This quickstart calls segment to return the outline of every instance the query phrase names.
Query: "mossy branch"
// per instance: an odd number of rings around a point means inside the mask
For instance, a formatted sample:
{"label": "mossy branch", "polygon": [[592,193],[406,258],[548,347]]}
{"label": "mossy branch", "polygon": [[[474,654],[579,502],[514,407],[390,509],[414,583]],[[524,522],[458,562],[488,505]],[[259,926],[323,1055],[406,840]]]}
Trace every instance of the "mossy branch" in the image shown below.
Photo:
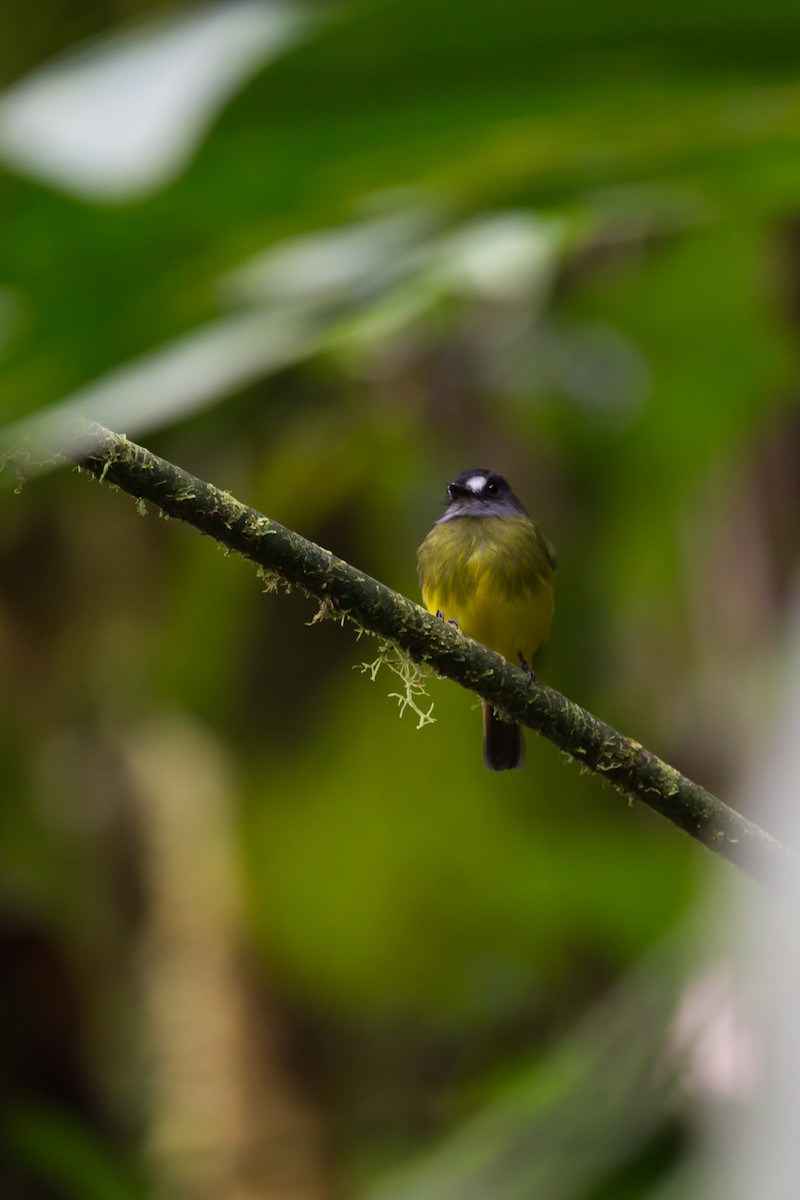
{"label": "mossy branch", "polygon": [[358,626],[392,642],[415,661],[460,684],[517,721],[543,735],[585,769],[595,772],[628,798],[644,802],[702,844],[757,880],[780,889],[800,879],[800,859],[787,847],[656,756],[553,689],[541,683],[529,685],[523,672],[411,601],[305,538],[237,501],[232,496],[99,425],[87,424],[64,456],[135,497],[150,501],[165,514],[184,521],[255,563],[272,578],[275,574],[321,601],[328,611],[351,618]]}

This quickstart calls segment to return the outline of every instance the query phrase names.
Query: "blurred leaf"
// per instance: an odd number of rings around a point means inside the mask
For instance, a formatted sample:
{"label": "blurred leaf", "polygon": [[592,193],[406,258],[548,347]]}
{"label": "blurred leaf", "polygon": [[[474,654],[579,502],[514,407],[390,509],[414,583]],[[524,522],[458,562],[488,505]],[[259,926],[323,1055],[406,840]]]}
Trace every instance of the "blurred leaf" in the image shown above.
{"label": "blurred leaf", "polygon": [[55,1194],[71,1200],[142,1200],[149,1193],[143,1182],[99,1141],[97,1135],[65,1113],[43,1108],[30,1107],[5,1113],[0,1120],[0,1134],[5,1142],[9,1159],[25,1169],[31,1178],[56,1189]]}
{"label": "blurred leaf", "polygon": [[91,200],[132,200],[170,182],[181,171],[227,98],[238,90],[244,79],[299,38],[305,22],[300,8],[282,0],[238,0],[160,16],[149,24],[132,27],[39,70],[5,93],[0,102],[0,157],[12,167]]}
{"label": "blurred leaf", "polygon": [[[686,967],[675,959],[674,947],[659,946],[618,989],[602,1000],[587,1017],[533,1063],[520,1068],[516,1080],[499,1088],[496,1096],[417,1162],[400,1168],[383,1181],[361,1190],[365,1200],[483,1200],[487,1195],[502,1200],[533,1196],[546,1200],[583,1200],[597,1185],[638,1157],[665,1127],[665,1114],[674,1105],[678,1063],[669,1057],[670,1016]],[[657,1168],[655,1175],[668,1176],[683,1140],[678,1133],[672,1152]]]}

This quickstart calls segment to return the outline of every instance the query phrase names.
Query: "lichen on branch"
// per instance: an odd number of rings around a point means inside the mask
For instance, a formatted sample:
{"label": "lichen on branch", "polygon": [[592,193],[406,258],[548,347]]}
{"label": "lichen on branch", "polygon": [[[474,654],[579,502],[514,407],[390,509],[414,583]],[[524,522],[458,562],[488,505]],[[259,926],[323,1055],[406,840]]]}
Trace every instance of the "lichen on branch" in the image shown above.
{"label": "lichen on branch", "polygon": [[427,699],[427,680],[429,672],[389,639],[381,639],[377,656],[372,662],[363,662],[359,669],[368,675],[373,682],[377,679],[380,668],[385,667],[400,680],[403,691],[389,693],[390,698],[397,700],[401,716],[408,709],[417,717],[417,730],[435,722],[433,715],[433,701],[426,710],[422,708],[420,703],[423,698]]}

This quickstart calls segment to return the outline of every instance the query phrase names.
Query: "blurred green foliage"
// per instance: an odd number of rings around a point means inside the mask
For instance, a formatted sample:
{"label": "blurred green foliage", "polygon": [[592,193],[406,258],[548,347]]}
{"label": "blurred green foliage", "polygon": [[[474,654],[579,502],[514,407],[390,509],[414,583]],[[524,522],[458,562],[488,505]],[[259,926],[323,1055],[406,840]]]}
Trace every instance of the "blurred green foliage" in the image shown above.
{"label": "blurred green foliage", "polygon": [[[64,159],[49,177],[8,150],[7,129],[26,76],[85,36],[116,34],[119,17],[142,19],[157,44],[163,19],[194,21],[192,7],[49,4],[47,22],[22,21],[24,37],[0,37],[7,92],[0,99],[0,361],[7,439],[41,431],[78,400],[162,453],[414,596],[414,549],[439,512],[447,479],[472,464],[503,471],[559,548],[558,619],[539,674],[714,788],[734,786],[745,727],[736,687],[769,701],[769,657],[780,643],[781,579],[796,563],[800,537],[778,536],[774,516],[792,498],[800,94],[794,53],[800,10],[788,3],[642,5],[387,0],[314,11],[299,41],[253,75],[197,129],[189,165],[126,194],[90,190]],[[245,899],[236,938],[250,949],[249,990],[280,997],[284,1036],[311,1048],[294,1068],[326,1125],[334,1179],[364,1190],[523,1078],[545,1114],[561,1095],[550,1051],[571,1024],[694,909],[708,879],[724,870],[651,815],[629,807],[530,737],[525,773],[495,778],[481,768],[479,718],[470,696],[432,680],[437,725],[418,731],[357,668],[377,647],[330,623],[306,627],[315,612],[300,596],[262,595],[254,572],[185,529],[138,513],[127,499],[64,471],[3,492],[0,531],[0,651],[8,685],[0,702],[0,950],[10,982],[2,1002],[4,1196],[136,1195],[127,1164],[157,1126],[152,1080],[137,1048],[148,976],[139,953],[160,901],[128,759],[144,722],[190,717],[233,766],[224,802],[235,818],[235,889]],[[656,1114],[613,1149],[593,1183],[577,1180],[552,1196],[643,1196],[670,1174],[684,1146],[681,1122],[649,1097]],[[643,1023],[649,1066],[665,1050],[674,979]],[[594,1087],[614,1090],[613,1052],[597,1077],[584,1043],[573,1055]],[[653,1078],[618,1081],[627,1122]],[[120,45],[100,42],[78,64],[78,81]],[[526,1195],[523,1168],[502,1176],[508,1195]],[[151,1145],[141,1160],[160,1179]]]}

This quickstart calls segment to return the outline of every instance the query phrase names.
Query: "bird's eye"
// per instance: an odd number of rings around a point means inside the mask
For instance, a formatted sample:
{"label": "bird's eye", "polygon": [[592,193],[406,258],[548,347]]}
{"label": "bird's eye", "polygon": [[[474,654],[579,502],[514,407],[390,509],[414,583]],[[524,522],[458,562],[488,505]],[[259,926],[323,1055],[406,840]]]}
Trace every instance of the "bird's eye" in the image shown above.
{"label": "bird's eye", "polygon": [[484,490],[487,494],[492,495],[496,495],[499,490],[498,485],[495,481],[489,480],[485,485]]}

